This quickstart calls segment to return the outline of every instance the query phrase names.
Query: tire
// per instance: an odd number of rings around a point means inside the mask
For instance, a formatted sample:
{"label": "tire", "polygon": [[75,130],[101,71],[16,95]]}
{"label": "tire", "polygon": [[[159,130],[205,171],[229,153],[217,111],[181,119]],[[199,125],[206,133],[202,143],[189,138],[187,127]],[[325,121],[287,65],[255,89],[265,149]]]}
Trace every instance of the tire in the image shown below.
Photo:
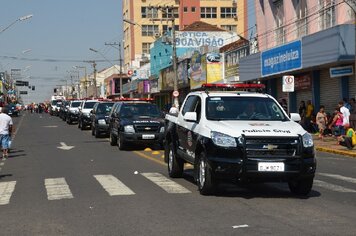
{"label": "tire", "polygon": [[113,146],[117,145],[117,139],[110,131],[109,135],[110,145]]}
{"label": "tire", "polygon": [[198,170],[197,177],[197,183],[200,194],[205,195],[209,195],[214,193],[216,189],[217,184],[215,178],[214,178],[212,170],[207,161],[206,155],[205,153],[201,153],[198,160],[197,167],[197,172]]}
{"label": "tire", "polygon": [[[94,128],[94,134],[95,138],[99,138],[100,137],[100,133],[97,128]],[[93,128],[92,127],[92,129],[93,129]]]}
{"label": "tire", "polygon": [[93,126],[91,128],[91,133],[93,137],[95,134],[95,132]]}
{"label": "tire", "polygon": [[312,188],[313,182],[313,176],[312,178],[294,179],[289,181],[288,183],[290,191],[294,194],[299,195],[305,196],[309,194]]}
{"label": "tire", "polygon": [[184,161],[178,158],[174,149],[174,145],[173,143],[169,143],[171,144],[167,145],[168,150],[165,152],[167,156],[167,158],[168,164],[167,162],[168,172],[169,176],[173,178],[181,178],[183,174],[184,168]]}
{"label": "tire", "polygon": [[118,139],[117,143],[118,143],[119,150],[125,150],[126,146],[125,142],[122,140],[121,135],[122,134],[118,133]]}
{"label": "tire", "polygon": [[81,121],[80,129],[83,130],[86,128],[84,127],[82,122]]}
{"label": "tire", "polygon": [[78,128],[81,128],[81,121],[82,120],[78,119]]}

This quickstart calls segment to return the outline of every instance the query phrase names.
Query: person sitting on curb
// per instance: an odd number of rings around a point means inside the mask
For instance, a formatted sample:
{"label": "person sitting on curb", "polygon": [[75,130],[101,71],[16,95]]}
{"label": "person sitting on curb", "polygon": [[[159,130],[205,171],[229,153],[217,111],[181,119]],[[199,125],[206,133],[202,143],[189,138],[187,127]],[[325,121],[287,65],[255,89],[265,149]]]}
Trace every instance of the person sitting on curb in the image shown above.
{"label": "person sitting on curb", "polygon": [[347,124],[344,127],[346,131],[346,135],[339,136],[338,139],[340,145],[347,147],[348,150],[352,150],[353,148],[356,144],[356,135],[354,130]]}

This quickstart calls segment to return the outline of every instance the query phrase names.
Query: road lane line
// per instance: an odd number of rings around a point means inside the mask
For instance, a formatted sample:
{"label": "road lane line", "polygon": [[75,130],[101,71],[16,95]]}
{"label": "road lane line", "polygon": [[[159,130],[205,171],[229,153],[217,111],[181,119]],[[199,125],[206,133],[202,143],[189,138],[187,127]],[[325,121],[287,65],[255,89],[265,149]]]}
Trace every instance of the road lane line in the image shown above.
{"label": "road lane line", "polygon": [[94,175],[94,176],[97,180],[107,192],[108,192],[110,196],[125,195],[134,195],[135,193],[118,179],[115,177],[111,175]]}
{"label": "road lane line", "polygon": [[162,165],[166,166],[166,162],[165,164],[161,159],[159,159],[151,157],[150,156],[145,154],[138,151],[134,151],[134,153],[141,157],[142,157],[149,160],[153,161]]}
{"label": "road lane line", "polygon": [[48,200],[52,200],[69,199],[73,198],[73,196],[66,181],[65,182],[65,178],[49,178],[45,179],[45,185],[47,192]]}
{"label": "road lane line", "polygon": [[192,193],[189,190],[177,183],[171,180],[159,173],[141,173],[141,175],[142,175],[169,193]]}
{"label": "road lane line", "polygon": [[340,175],[335,174],[321,173],[317,173],[320,175],[336,179],[341,180],[352,183],[356,184],[356,178],[353,178]]}
{"label": "road lane line", "polygon": [[11,197],[14,190],[15,189],[16,181],[11,181],[9,182],[1,182],[0,185],[0,205],[4,205],[9,204],[10,200]]}
{"label": "road lane line", "polygon": [[322,187],[323,188],[334,191],[338,192],[349,193],[356,193],[356,190],[351,189],[342,187],[342,186],[332,184],[322,181],[318,180],[314,180],[314,186]]}

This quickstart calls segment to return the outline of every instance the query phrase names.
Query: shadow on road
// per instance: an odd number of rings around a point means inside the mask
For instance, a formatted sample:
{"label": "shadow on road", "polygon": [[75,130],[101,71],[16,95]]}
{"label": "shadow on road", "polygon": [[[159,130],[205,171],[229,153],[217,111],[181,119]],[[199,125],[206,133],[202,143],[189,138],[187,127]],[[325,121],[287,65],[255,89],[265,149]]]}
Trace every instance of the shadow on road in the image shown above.
{"label": "shadow on road", "polygon": [[11,177],[13,175],[11,174],[3,174],[5,175],[0,175],[0,179],[7,177]]}

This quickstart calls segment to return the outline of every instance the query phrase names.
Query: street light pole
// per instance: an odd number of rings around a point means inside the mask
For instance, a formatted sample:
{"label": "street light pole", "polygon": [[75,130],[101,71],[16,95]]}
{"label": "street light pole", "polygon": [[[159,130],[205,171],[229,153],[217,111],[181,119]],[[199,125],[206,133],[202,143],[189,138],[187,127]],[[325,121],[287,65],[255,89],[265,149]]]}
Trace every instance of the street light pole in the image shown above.
{"label": "street light pole", "polygon": [[6,27],[0,31],[0,34],[4,32],[4,31],[8,29],[12,26],[19,21],[24,21],[33,17],[33,15],[31,14],[29,15],[23,16],[17,19],[10,24]]}
{"label": "street light pole", "polygon": [[108,45],[113,47],[116,48],[115,46],[119,46],[119,61],[120,67],[119,72],[120,76],[119,74],[120,86],[120,98],[124,97],[123,96],[122,89],[123,85],[122,76],[123,72],[122,69],[122,65],[121,48],[121,43],[116,43],[117,42],[113,43],[105,43],[105,45]]}
{"label": "street light pole", "polygon": [[[176,43],[175,26],[175,18],[173,18],[171,19],[172,23],[172,38],[173,56],[173,62],[174,80],[174,87],[173,89],[175,94],[178,93],[178,81],[177,64]],[[174,101],[175,107],[179,108],[179,103],[178,96],[174,95]]]}

